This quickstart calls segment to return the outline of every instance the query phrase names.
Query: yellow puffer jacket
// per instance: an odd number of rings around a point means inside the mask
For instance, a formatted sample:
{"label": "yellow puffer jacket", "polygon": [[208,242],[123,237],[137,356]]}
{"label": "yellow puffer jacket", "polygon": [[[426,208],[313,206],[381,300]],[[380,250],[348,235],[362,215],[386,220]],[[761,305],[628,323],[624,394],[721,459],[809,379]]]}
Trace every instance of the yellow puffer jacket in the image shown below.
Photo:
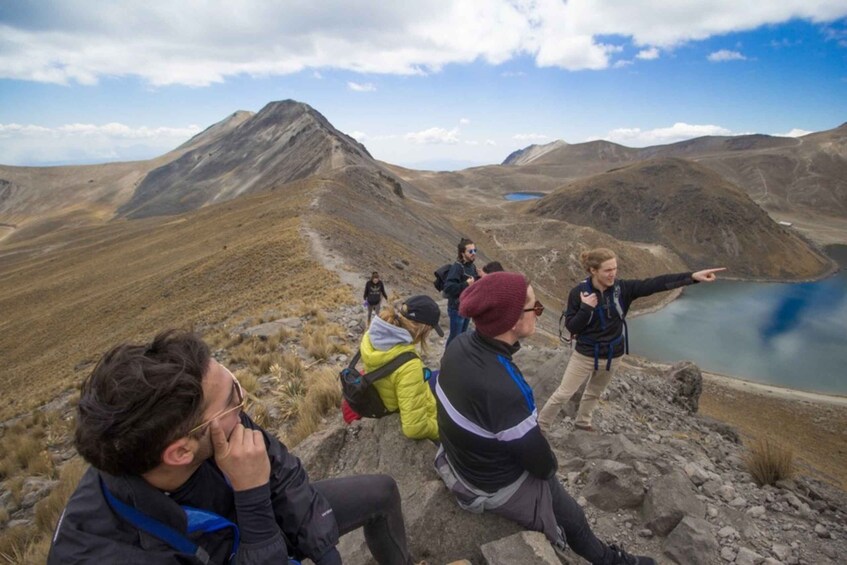
{"label": "yellow puffer jacket", "polygon": [[[389,376],[375,382],[374,385],[387,409],[400,412],[401,425],[404,435],[412,439],[427,439],[438,440],[439,436],[436,415],[436,403],[428,384],[423,379],[423,364],[420,359],[413,359],[400,367]],[[409,351],[415,351],[415,346],[411,344],[408,332],[391,325],[376,317],[362,339],[360,350],[365,372],[370,372],[389,362],[400,354]],[[384,326],[389,326],[390,331],[399,330],[406,336],[405,341],[394,340],[396,344],[385,350],[375,348],[370,337],[375,325],[383,327],[376,331],[384,338],[376,341],[385,346]]]}

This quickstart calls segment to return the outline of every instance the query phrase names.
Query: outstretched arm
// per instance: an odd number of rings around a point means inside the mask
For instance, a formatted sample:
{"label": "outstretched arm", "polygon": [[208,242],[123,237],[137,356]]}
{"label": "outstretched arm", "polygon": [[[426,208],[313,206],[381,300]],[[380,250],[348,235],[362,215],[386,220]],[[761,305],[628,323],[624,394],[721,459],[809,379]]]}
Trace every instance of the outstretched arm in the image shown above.
{"label": "outstretched arm", "polygon": [[714,282],[717,278],[715,273],[721,272],[726,270],[726,268],[712,268],[694,272],[691,278],[698,282]]}

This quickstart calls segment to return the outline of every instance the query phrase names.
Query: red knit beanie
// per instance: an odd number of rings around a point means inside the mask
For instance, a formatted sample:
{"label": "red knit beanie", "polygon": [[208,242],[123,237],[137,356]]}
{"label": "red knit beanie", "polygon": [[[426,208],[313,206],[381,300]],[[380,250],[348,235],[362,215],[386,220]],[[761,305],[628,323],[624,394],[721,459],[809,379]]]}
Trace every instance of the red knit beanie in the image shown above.
{"label": "red knit beanie", "polygon": [[527,294],[528,280],[523,274],[512,272],[497,272],[486,275],[463,291],[460,297],[459,312],[461,316],[472,318],[478,332],[489,337],[494,337],[502,334],[514,327],[523,312]]}

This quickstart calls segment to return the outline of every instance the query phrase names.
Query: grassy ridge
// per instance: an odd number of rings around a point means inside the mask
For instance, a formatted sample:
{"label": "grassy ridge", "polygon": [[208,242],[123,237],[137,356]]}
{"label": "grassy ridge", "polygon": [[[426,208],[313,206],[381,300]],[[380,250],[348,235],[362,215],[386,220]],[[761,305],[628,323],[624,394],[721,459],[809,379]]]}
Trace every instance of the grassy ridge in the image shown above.
{"label": "grassy ridge", "polygon": [[115,221],[101,226],[62,230],[28,242],[0,247],[0,366],[5,367],[0,384],[0,420],[25,412],[55,397],[62,390],[77,384],[100,354],[117,342],[134,339],[143,340],[164,327],[203,327],[236,316],[245,317],[265,308],[295,303],[317,304],[339,300],[338,279],[312,260],[300,232],[300,218],[316,180],[289,184],[273,192],[224,203],[180,216],[137,221]]}

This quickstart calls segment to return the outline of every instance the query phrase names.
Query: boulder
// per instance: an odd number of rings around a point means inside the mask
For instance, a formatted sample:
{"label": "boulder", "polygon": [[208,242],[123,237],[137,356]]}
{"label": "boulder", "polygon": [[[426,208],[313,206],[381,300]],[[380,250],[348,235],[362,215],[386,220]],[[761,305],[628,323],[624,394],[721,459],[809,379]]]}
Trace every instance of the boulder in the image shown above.
{"label": "boulder", "polygon": [[688,361],[683,361],[672,366],[666,374],[666,377],[673,383],[674,387],[672,402],[688,411],[690,413],[697,413],[699,406],[699,398],[702,392],[702,375],[700,369],[694,364]]}
{"label": "boulder", "polygon": [[286,318],[264,323],[244,329],[239,333],[243,337],[257,337],[264,340],[277,335],[284,330],[296,330],[300,328],[302,323],[299,318],[294,317],[290,318]]}
{"label": "boulder", "polygon": [[664,553],[675,562],[681,565],[707,565],[717,562],[719,547],[708,522],[701,518],[686,516],[676,526],[667,538],[664,547]]}
{"label": "boulder", "polygon": [[605,511],[616,511],[622,508],[633,508],[641,506],[644,496],[644,487],[639,476],[631,466],[609,460],[602,460],[589,472],[585,487],[582,491],[582,495],[595,506]]}
{"label": "boulder", "polygon": [[[339,415],[326,429],[309,437],[292,450],[301,460],[313,480],[361,474],[383,473],[391,475],[397,482],[401,497],[407,534],[413,558],[438,564],[467,558],[476,564],[484,561],[480,546],[523,531],[516,523],[491,513],[474,514],[461,509],[435,472],[433,464],[436,452],[435,444],[426,440],[410,440],[401,433],[399,415],[395,414],[381,419],[362,419],[346,427]],[[339,544],[339,549],[347,565],[363,565],[374,563],[360,529],[344,536]]]}
{"label": "boulder", "polygon": [[481,548],[485,561],[489,565],[560,565],[560,561],[547,538],[542,533],[525,531],[505,538],[484,544]]}
{"label": "boulder", "polygon": [[691,482],[683,472],[676,470],[656,480],[645,496],[642,512],[645,522],[645,526],[660,535],[668,535],[686,515],[702,519],[705,515],[705,505],[697,497]]}

